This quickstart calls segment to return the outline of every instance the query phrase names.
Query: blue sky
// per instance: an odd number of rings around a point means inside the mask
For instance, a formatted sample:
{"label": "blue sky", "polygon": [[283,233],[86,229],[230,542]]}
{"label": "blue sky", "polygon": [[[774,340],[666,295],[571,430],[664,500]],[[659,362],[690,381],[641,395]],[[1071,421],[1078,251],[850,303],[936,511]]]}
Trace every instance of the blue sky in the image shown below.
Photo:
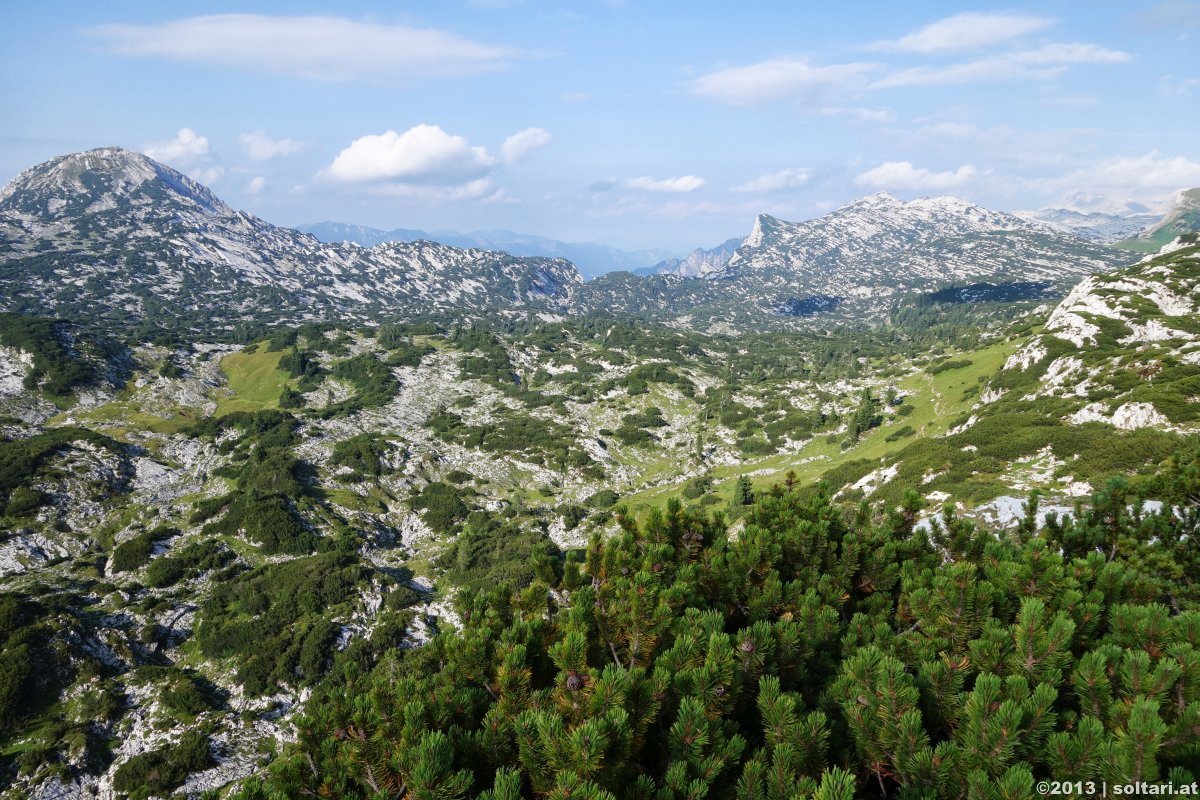
{"label": "blue sky", "polygon": [[281,225],[334,219],[385,228],[504,228],[570,240],[691,248],[746,234],[759,211],[800,221],[880,189],[904,198],[951,193],[1000,210],[1067,204],[1100,209],[1132,201],[1153,204],[1200,180],[1200,2],[1046,2],[1023,6],[932,2],[748,3],[659,0],[466,0],[462,2],[222,3],[9,3],[0,12],[0,104],[0,181],[54,155],[112,144],[141,150],[206,182],[227,202]]}

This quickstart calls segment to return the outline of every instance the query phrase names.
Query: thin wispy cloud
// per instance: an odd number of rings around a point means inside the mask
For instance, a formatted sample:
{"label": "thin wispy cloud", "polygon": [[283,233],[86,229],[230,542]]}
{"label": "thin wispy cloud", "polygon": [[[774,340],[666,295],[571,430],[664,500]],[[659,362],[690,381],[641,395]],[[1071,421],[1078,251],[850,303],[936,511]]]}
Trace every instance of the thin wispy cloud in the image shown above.
{"label": "thin wispy cloud", "polygon": [[1200,78],[1177,78],[1172,75],[1166,75],[1161,77],[1158,84],[1159,94],[1168,98],[1179,98],[1191,96],[1194,91],[1200,89]]}
{"label": "thin wispy cloud", "polygon": [[516,48],[477,42],[444,30],[360,22],[334,17],[309,16],[292,17],[245,14],[224,14],[193,17],[149,25],[115,24],[98,26],[89,31],[115,53],[133,57],[148,57],[221,66],[328,81],[374,78],[391,81],[414,77],[473,73],[503,68],[521,54]]}
{"label": "thin wispy cloud", "polygon": [[343,183],[366,183],[390,181],[402,184],[448,186],[469,184],[487,176],[499,161],[484,148],[471,145],[464,137],[448,134],[439,126],[422,124],[403,132],[389,130],[382,134],[359,137],[339,153],[321,176]]}
{"label": "thin wispy cloud", "polygon": [[1133,58],[1127,53],[1092,44],[1076,43],[1053,43],[1033,49],[1010,52],[945,66],[922,66],[894,71],[874,83],[871,88],[948,85],[990,81],[1028,79],[1045,80],[1059,76],[1071,66],[1089,64],[1121,64],[1130,62]]}
{"label": "thin wispy cloud", "polygon": [[630,188],[643,191],[666,193],[685,193],[694,191],[706,185],[707,181],[702,178],[692,175],[681,176],[663,179],[656,179],[647,176],[637,177],[629,180],[626,185]]}
{"label": "thin wispy cloud", "polygon": [[483,201],[496,198],[498,190],[489,178],[479,178],[460,185],[445,186],[441,185],[426,185],[407,183],[383,183],[371,186],[368,190],[371,194],[403,200],[440,203],[445,203],[476,200]]}
{"label": "thin wispy cloud", "polygon": [[513,163],[520,160],[530,153],[547,145],[551,139],[551,134],[541,127],[531,127],[518,132],[506,138],[501,147],[501,152],[506,162]]}
{"label": "thin wispy cloud", "polygon": [[1140,12],[1137,16],[1139,23],[1144,27],[1151,29],[1165,29],[1177,31],[1200,31],[1200,3],[1195,0],[1169,0],[1157,4]]}
{"label": "thin wispy cloud", "polygon": [[900,87],[953,85],[1006,80],[1048,80],[1060,75],[1072,66],[1129,63],[1133,57],[1125,52],[1087,43],[1050,43],[1033,48],[1011,51],[956,63],[893,69],[874,63],[852,63],[815,67],[800,59],[779,59],[713,71],[694,80],[689,87],[695,93],[729,105],[749,107],[784,101],[796,101],[826,115],[846,115],[863,121],[886,122],[893,118],[887,111],[835,104],[831,101],[867,91]]}
{"label": "thin wispy cloud", "polygon": [[802,59],[771,59],[750,65],[717,69],[692,81],[690,88],[695,93],[726,104],[737,106],[753,106],[783,100],[796,100],[810,103],[862,89],[868,85],[870,77],[883,69],[879,64],[851,63],[826,66],[814,66]]}
{"label": "thin wispy cloud", "polygon": [[938,172],[923,168],[916,167],[909,161],[887,162],[857,175],[853,181],[858,186],[881,189],[926,191],[930,190],[941,191],[961,187],[978,174],[977,168],[970,164],[962,165],[955,170]]}
{"label": "thin wispy cloud", "polygon": [[938,54],[970,51],[989,47],[1044,30],[1054,24],[1055,19],[1034,15],[964,12],[929,24],[896,40],[875,42],[868,46],[869,49],[887,52]]}
{"label": "thin wispy cloud", "polygon": [[264,161],[296,154],[305,148],[303,144],[290,138],[274,139],[260,131],[243,134],[239,137],[239,141],[246,155],[255,160]]}
{"label": "thin wispy cloud", "polygon": [[917,134],[949,139],[963,139],[974,136],[979,130],[976,125],[969,123],[943,121],[927,124],[916,130]]}
{"label": "thin wispy cloud", "polygon": [[775,192],[801,188],[807,185],[812,181],[813,171],[805,168],[790,168],[771,173],[762,175],[734,188],[733,191],[741,193],[762,193]]}
{"label": "thin wispy cloud", "polygon": [[885,123],[894,121],[895,115],[889,110],[860,107],[838,106],[829,106],[818,109],[821,115],[829,117],[846,117],[863,123]]}
{"label": "thin wispy cloud", "polygon": [[1038,188],[1052,190],[1088,192],[1095,194],[1135,198],[1141,200],[1154,200],[1177,190],[1200,185],[1200,161],[1183,156],[1167,156],[1154,150],[1139,156],[1122,156],[1105,159],[1056,177],[1032,182]]}

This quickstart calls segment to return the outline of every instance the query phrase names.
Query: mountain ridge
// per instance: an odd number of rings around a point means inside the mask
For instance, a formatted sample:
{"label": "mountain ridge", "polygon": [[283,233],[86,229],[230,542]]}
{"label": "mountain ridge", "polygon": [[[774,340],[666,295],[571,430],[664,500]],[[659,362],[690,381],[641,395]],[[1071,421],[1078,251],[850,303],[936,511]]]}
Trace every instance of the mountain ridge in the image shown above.
{"label": "mountain ridge", "polygon": [[340,319],[362,323],[445,316],[622,313],[709,331],[808,327],[814,324],[881,321],[904,296],[975,284],[1037,283],[1061,293],[1086,274],[1132,263],[1136,255],[1091,243],[1052,228],[947,196],[904,201],[882,192],[862,198],[817,219],[794,223],[760,213],[751,232],[721,266],[722,255],[699,256],[698,276],[610,273],[587,283],[576,266],[566,259],[514,255],[478,248],[466,249],[424,240],[363,246],[322,243],[314,235],[276,226],[227,205],[206,188],[143,155],[112,147],[54,159],[24,172],[4,189],[0,206],[0,282],[5,310],[103,320],[108,327],[147,325],[179,329],[217,328],[234,335],[240,327]]}
{"label": "mountain ridge", "polygon": [[474,248],[506,252],[514,256],[527,257],[532,256],[565,258],[575,264],[586,277],[591,278],[611,271],[636,271],[664,259],[664,252],[659,249],[626,250],[597,242],[568,242],[537,235],[501,229],[482,229],[464,233],[456,230],[442,230],[428,231],[401,227],[388,230],[353,224],[326,221],[297,226],[297,230],[314,235],[321,241],[331,243],[346,241],[369,247],[391,242],[429,241],[467,249]]}
{"label": "mountain ridge", "polygon": [[1050,283],[1063,291],[1086,274],[1132,263],[1135,257],[1012,215],[993,211],[956,197],[936,197],[902,201],[883,191],[857,200],[816,219],[795,223],[762,213],[756,218],[753,229],[723,268],[704,274],[702,278],[744,288],[779,308],[818,308],[844,318],[881,317],[895,299],[907,293],[924,293],[951,286],[1007,282]]}
{"label": "mountain ridge", "polygon": [[[466,250],[428,242],[387,244],[375,249],[321,243],[309,234],[275,226],[252,215],[231,209],[203,186],[145,156],[115,147],[57,158],[22,173],[4,189],[0,203],[0,280],[7,309],[130,320],[230,328],[248,318],[264,323],[293,322],[338,316],[365,322],[387,314],[414,316],[431,312],[514,308],[551,310],[563,308],[583,278],[572,264],[562,259],[523,258],[477,249]],[[62,282],[64,272],[78,276],[76,281]]]}

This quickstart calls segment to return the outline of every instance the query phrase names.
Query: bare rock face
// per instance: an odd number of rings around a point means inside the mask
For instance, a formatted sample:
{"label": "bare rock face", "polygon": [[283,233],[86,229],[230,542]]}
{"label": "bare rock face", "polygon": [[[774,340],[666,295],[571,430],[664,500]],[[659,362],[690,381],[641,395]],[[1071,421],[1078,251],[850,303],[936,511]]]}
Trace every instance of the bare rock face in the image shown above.
{"label": "bare rock face", "polygon": [[25,573],[47,563],[65,558],[72,554],[61,542],[41,534],[31,532],[27,533],[16,532],[0,544],[0,578]]}
{"label": "bare rock face", "polygon": [[1176,427],[1151,404],[1144,403],[1124,403],[1109,414],[1105,403],[1092,403],[1076,412],[1068,418],[1071,423],[1078,424],[1089,422],[1100,422],[1108,424],[1120,430],[1135,430],[1143,428],[1154,428],[1172,431]]}

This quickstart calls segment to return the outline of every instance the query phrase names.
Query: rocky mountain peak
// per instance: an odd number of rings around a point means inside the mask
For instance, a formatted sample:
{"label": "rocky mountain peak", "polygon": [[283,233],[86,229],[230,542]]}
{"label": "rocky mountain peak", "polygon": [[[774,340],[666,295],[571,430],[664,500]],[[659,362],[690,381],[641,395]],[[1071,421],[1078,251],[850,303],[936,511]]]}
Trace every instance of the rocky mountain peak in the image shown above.
{"label": "rocky mountain peak", "polygon": [[756,247],[762,245],[769,236],[779,231],[782,226],[788,224],[783,221],[765,213],[760,213],[756,218],[751,232],[743,242],[743,246]]}
{"label": "rocky mountain peak", "polygon": [[[555,309],[565,307],[583,280],[574,265],[564,259],[522,258],[476,248],[464,249],[429,242],[403,243],[368,249],[348,244],[324,244],[310,235],[270,224],[251,215],[233,210],[198,182],[141,154],[119,148],[104,148],[54,159],[24,172],[9,184],[0,198],[0,308],[35,309],[48,315],[60,315],[68,304],[74,316],[102,320],[115,328],[146,319],[196,331],[227,326],[253,319],[278,325],[330,318],[366,321],[385,316],[471,312],[498,308]],[[61,280],[64,269],[86,284],[84,291]]]}
{"label": "rocky mountain peak", "polygon": [[82,210],[106,210],[120,204],[150,198],[157,202],[170,201],[202,213],[222,216],[233,215],[234,211],[204,186],[181,173],[138,152],[115,146],[99,148],[55,158],[22,172],[0,191],[0,209],[52,220]]}
{"label": "rocky mountain peak", "polygon": [[1052,229],[1042,223],[987,209],[964,199],[946,196],[901,200],[883,191],[852,202],[817,219],[793,223],[763,214],[757,218],[751,233],[723,267],[699,275],[732,283],[748,295],[778,297],[781,307],[800,307],[813,298],[838,299],[840,313],[867,315],[879,312],[897,292],[924,291],[956,283],[1035,281],[1067,287],[1087,273],[1131,263],[1132,257]]}
{"label": "rocky mountain peak", "polygon": [[868,207],[903,205],[903,202],[886,191],[882,191],[857,199],[845,207]]}

